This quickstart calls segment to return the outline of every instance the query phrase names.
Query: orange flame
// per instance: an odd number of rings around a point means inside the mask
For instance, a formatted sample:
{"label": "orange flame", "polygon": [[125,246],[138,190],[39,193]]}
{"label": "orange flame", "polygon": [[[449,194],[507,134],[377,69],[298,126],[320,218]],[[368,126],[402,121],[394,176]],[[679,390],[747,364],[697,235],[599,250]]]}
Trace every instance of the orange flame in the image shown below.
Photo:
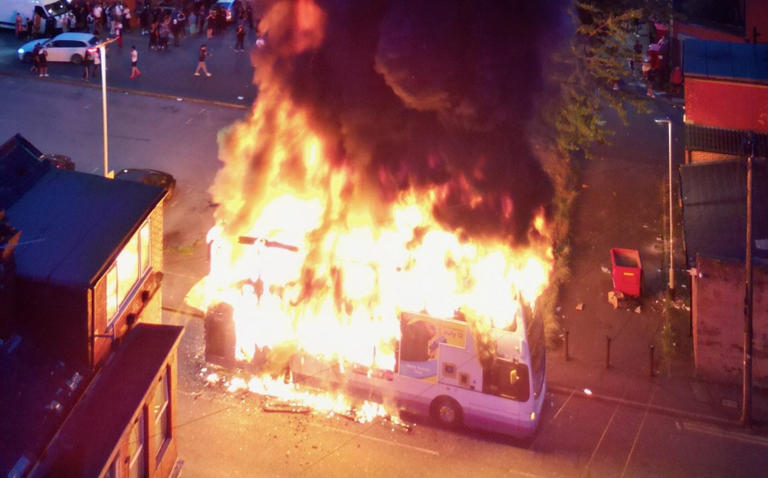
{"label": "orange flame", "polygon": [[[395,369],[395,343],[400,334],[400,312],[421,312],[448,318],[460,313],[473,319],[471,323],[486,323],[503,329],[515,320],[519,298],[532,305],[548,283],[552,256],[543,209],[530,227],[528,245],[516,247],[503,238],[473,238],[471,231],[451,231],[434,217],[435,204],[446,196],[444,186],[414,186],[388,198],[378,194],[373,180],[349,162],[331,161],[321,132],[312,127],[305,113],[280,89],[266,83],[260,86],[259,98],[247,121],[236,123],[219,139],[225,164],[210,191],[218,204],[215,227],[207,234],[211,247],[210,274],[188,300],[201,309],[221,301],[233,306],[238,360],[250,360],[267,346],[271,360],[277,360],[279,348],[298,348],[316,356],[388,370]],[[314,48],[322,39],[323,12],[311,1],[305,0],[295,10],[295,40],[290,46],[297,51]],[[255,383],[233,382],[230,387],[286,395],[277,381],[266,379]],[[482,192],[473,190],[465,178],[459,178],[460,196],[472,210],[483,202]],[[507,217],[515,213],[515,205],[507,199],[501,211]],[[269,14],[262,23],[268,27],[274,19]]]}

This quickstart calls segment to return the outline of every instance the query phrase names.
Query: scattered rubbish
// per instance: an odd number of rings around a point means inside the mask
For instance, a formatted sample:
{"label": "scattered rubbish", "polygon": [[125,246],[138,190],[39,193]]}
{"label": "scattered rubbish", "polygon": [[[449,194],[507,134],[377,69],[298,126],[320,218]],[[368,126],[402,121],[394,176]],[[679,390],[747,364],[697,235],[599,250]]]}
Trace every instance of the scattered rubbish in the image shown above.
{"label": "scattered rubbish", "polygon": [[591,389],[587,388],[586,387],[583,391],[585,395],[590,396],[592,395],[592,393]]}
{"label": "scattered rubbish", "polygon": [[269,399],[264,404],[262,408],[263,412],[282,413],[307,414],[311,412],[311,408],[298,402],[294,401],[275,399]]}
{"label": "scattered rubbish", "polygon": [[588,189],[589,187],[590,186],[586,184],[582,184],[581,187],[583,189]]}
{"label": "scattered rubbish", "polygon": [[617,309],[618,307],[619,300],[623,298],[623,293],[612,290],[608,292],[608,302],[612,305],[614,309]]}
{"label": "scattered rubbish", "polygon": [[609,268],[603,265],[602,267],[601,265],[601,271],[604,273],[610,273],[610,272]]}
{"label": "scattered rubbish", "polygon": [[643,311],[642,310],[641,306],[637,306],[634,310],[635,313],[639,314]]}
{"label": "scattered rubbish", "polygon": [[641,226],[645,229],[647,229],[650,227],[646,224],[644,224]]}
{"label": "scattered rubbish", "polygon": [[584,307],[584,303],[578,303],[575,307],[576,310],[579,311],[583,311]]}
{"label": "scattered rubbish", "polygon": [[681,287],[685,289],[686,287],[687,289],[687,285],[685,284],[681,284]]}
{"label": "scattered rubbish", "polygon": [[178,102],[182,102],[183,100],[183,98],[179,97],[177,97],[176,100]]}
{"label": "scattered rubbish", "polygon": [[244,99],[244,97],[242,96],[238,96],[237,99],[241,101],[245,100]]}

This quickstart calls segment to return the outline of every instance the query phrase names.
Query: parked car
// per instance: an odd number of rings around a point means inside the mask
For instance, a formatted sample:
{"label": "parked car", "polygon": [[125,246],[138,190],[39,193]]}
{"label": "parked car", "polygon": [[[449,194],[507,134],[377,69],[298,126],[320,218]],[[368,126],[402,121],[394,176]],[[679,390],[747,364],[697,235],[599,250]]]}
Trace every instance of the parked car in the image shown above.
{"label": "parked car", "polygon": [[121,170],[115,174],[115,179],[122,180],[126,180],[138,182],[149,185],[163,187],[167,192],[166,200],[170,201],[174,193],[176,184],[176,180],[171,174],[151,169],[132,169],[130,168]]}
{"label": "parked car", "polygon": [[32,62],[32,53],[36,44],[40,43],[47,50],[47,62],[71,62],[77,64],[81,63],[88,48],[92,48],[99,43],[99,39],[91,33],[70,32],[66,32],[49,39],[39,39],[28,42],[19,48],[17,52],[19,60],[26,62]]}
{"label": "parked car", "polygon": [[54,167],[58,169],[62,169],[74,171],[75,169],[75,164],[69,156],[61,154],[45,153],[40,156],[41,160],[50,162]]}

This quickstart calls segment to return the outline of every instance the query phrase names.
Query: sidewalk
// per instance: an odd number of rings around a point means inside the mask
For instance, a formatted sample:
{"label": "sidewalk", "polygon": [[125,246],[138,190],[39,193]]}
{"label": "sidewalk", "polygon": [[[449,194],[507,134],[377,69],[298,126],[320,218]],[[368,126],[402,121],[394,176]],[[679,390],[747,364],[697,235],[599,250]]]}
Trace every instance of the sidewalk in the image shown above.
{"label": "sidewalk", "polygon": [[[585,389],[592,392],[591,397],[677,416],[684,420],[704,421],[724,426],[738,426],[742,386],[707,383],[696,379],[689,323],[689,281],[683,270],[682,235],[678,209],[675,213],[676,308],[665,311],[669,304],[666,294],[667,282],[666,216],[667,146],[666,129],[655,125],[653,118],[667,116],[673,119],[673,147],[674,169],[681,162],[683,154],[682,112],[672,100],[656,99],[649,115],[630,114],[629,125],[625,127],[615,118],[608,122],[617,130],[611,145],[599,148],[593,160],[583,161],[581,176],[582,188],[573,213],[571,280],[563,286],[560,304],[561,323],[569,335],[569,361],[565,360],[563,348],[548,351],[548,385],[551,392],[585,396]],[[607,294],[612,288],[609,251],[612,246],[640,250],[643,267],[645,289],[639,314],[632,309],[615,309],[608,303]],[[753,432],[768,435],[768,396],[755,390],[753,394]],[[606,368],[608,336],[610,340],[610,368]],[[651,374],[650,345],[654,347],[653,378]],[[668,327],[664,332],[665,316],[669,316]]]}

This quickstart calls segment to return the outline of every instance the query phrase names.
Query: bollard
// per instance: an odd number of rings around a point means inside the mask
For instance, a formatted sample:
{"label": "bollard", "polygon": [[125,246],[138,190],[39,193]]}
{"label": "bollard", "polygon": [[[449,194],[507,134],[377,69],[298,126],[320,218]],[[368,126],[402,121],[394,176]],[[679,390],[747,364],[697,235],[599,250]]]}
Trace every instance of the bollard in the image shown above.
{"label": "bollard", "polygon": [[563,347],[564,357],[565,361],[569,361],[569,331],[566,329],[564,332],[564,343]]}
{"label": "bollard", "polygon": [[608,369],[611,367],[610,362],[611,362],[610,358],[611,352],[610,354],[611,348],[611,338],[610,336],[606,336],[606,369]]}
{"label": "bollard", "polygon": [[649,350],[650,370],[650,377],[654,377],[655,376],[654,367],[655,369],[654,358],[654,352],[655,346],[651,343]]}

